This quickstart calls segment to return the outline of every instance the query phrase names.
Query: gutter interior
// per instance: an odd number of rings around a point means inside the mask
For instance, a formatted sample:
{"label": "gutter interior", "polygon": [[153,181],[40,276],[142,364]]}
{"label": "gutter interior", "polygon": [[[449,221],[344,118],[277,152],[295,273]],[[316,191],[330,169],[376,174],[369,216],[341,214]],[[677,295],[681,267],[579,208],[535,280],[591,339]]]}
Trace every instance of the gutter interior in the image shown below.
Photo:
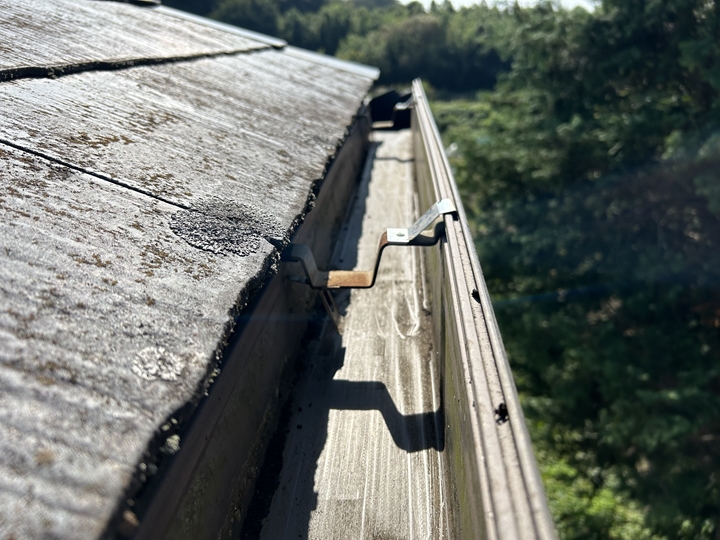
{"label": "gutter interior", "polygon": [[[257,490],[242,529],[236,527],[235,538],[252,539],[301,538],[305,539],[346,538],[454,538],[455,519],[444,453],[444,423],[438,355],[432,340],[431,300],[427,294],[422,247],[389,248],[383,258],[375,288],[338,293],[335,298],[345,316],[345,328],[341,337],[327,321],[316,338],[307,342],[298,360],[298,375],[259,477]],[[410,225],[421,213],[414,188],[412,138],[409,130],[374,132],[369,160],[333,255],[333,267],[367,269],[373,264],[379,237],[386,227]]]}

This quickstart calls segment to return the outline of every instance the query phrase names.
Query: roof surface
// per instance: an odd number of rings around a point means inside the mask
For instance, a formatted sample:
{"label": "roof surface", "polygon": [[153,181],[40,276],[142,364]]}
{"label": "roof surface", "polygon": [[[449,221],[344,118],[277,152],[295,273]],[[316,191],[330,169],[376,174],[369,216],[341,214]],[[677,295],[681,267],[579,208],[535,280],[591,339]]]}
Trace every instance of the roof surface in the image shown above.
{"label": "roof surface", "polygon": [[113,2],[56,0],[48,1],[36,1],[2,2],[3,14],[0,20],[0,35],[13,36],[13,40],[1,43],[0,72],[4,77],[31,68],[34,73],[41,73],[40,68],[56,70],[73,66],[85,66],[87,70],[97,68],[93,63],[143,61],[225,53],[229,54],[266,48],[267,44],[202,24],[180,19],[154,9],[144,9]]}
{"label": "roof surface", "polygon": [[320,180],[372,82],[374,71],[247,37],[223,27],[181,18],[171,11],[84,0],[17,0],[3,4],[0,22],[0,142],[0,530],[1,538],[86,538],[100,535],[154,434],[174,411],[196,399],[232,327],[233,316],[278,260],[278,251],[305,214],[315,181]]}

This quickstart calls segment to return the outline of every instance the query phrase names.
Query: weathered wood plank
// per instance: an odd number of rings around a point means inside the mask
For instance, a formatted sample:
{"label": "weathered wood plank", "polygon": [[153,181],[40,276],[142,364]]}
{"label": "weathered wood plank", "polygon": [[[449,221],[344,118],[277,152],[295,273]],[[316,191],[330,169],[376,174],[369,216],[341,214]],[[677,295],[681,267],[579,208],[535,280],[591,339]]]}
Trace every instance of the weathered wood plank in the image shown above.
{"label": "weathered wood plank", "polygon": [[0,2],[0,36],[6,36],[0,40],[0,81],[22,75],[41,76],[42,72],[59,74],[70,65],[126,63],[137,60],[178,58],[215,54],[223,54],[267,48],[266,43],[194,22],[182,20],[151,8],[142,8],[130,4],[84,0],[15,0]]}
{"label": "weathered wood plank", "polygon": [[[135,508],[148,508],[138,513],[142,522],[134,540],[183,539],[192,540],[214,536],[225,539],[242,522],[253,494],[258,469],[262,463],[266,443],[280,414],[285,395],[279,372],[292,373],[295,358],[299,352],[308,323],[315,315],[317,292],[289,278],[297,275],[297,269],[290,265],[281,265],[279,271],[241,314],[236,337],[225,351],[221,375],[211,389],[209,397],[202,402],[184,436],[184,445],[167,471],[164,482],[154,495],[149,506],[144,506],[142,497]],[[333,243],[342,224],[349,199],[362,169],[368,143],[370,122],[357,120],[325,178],[313,211],[308,214],[294,239],[311,247],[320,265],[326,265],[330,260]]]}
{"label": "weathered wood plank", "polygon": [[170,231],[170,223],[178,208],[8,148],[0,148],[0,399],[0,535],[4,538],[87,538],[99,535],[153,434],[170,413],[192,399],[226,333],[230,313],[243,286],[262,271],[272,246],[263,241],[254,255],[215,254],[193,248]]}
{"label": "weathered wood plank", "polygon": [[[279,38],[263,34],[197,15],[177,9],[168,7],[164,5],[160,5],[153,8],[154,11],[170,16],[184,20],[194,22],[203,26],[220,30],[225,33],[229,33],[247,38],[251,40],[263,43],[275,48],[287,48],[287,42]],[[377,73],[372,77],[377,79]]]}

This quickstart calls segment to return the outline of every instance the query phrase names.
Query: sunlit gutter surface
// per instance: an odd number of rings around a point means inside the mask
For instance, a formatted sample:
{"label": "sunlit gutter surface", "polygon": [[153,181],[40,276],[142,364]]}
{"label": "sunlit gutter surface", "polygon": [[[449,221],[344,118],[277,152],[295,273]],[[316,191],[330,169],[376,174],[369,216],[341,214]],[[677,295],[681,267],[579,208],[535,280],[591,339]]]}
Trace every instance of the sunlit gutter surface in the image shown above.
{"label": "sunlit gutter surface", "polygon": [[443,385],[446,408],[446,449],[457,495],[460,535],[464,538],[524,538],[552,539],[556,536],[517,392],[459,194],[421,83],[418,79],[413,84],[414,107],[412,117],[416,171],[421,207],[443,198],[451,198],[458,209],[460,219],[445,216],[447,238],[442,248],[428,253],[433,295],[436,346],[445,352]]}

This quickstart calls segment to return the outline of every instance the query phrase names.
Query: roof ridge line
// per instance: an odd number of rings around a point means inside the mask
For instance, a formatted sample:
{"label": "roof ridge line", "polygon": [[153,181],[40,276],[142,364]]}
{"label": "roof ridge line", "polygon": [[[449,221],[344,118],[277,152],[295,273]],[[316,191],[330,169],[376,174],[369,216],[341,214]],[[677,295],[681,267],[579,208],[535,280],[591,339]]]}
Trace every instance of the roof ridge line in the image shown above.
{"label": "roof ridge line", "polygon": [[128,69],[133,67],[180,63],[209,58],[253,53],[261,51],[265,51],[274,48],[268,44],[259,47],[250,49],[240,49],[210,53],[204,53],[184,56],[139,58],[120,60],[100,60],[78,63],[38,66],[31,66],[16,68],[0,69],[0,83],[21,79],[34,78],[43,78],[56,79],[60,77],[78,73],[93,71],[114,71]]}

